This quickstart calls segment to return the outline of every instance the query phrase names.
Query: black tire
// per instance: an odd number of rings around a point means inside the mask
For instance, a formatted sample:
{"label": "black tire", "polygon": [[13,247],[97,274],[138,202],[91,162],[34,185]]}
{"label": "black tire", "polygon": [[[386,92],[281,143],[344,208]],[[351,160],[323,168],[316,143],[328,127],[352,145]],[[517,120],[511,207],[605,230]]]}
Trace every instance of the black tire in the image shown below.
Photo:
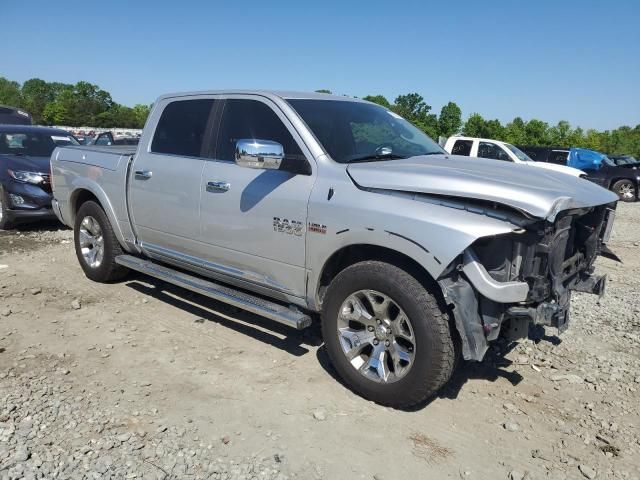
{"label": "black tire", "polygon": [[633,181],[627,179],[623,179],[615,182],[612,186],[612,191],[617,194],[621,201],[626,202],[633,202],[636,200],[638,192],[637,193],[636,187]]}
{"label": "black tire", "polygon": [[[423,402],[433,396],[450,378],[454,369],[456,352],[446,308],[440,300],[414,277],[402,269],[380,261],[365,261],[351,266],[339,273],[329,286],[323,303],[322,322],[323,336],[328,354],[334,367],[349,388],[365,398],[383,405],[399,408],[407,408]],[[342,349],[338,333],[338,315],[344,301],[352,294],[362,290],[374,290],[391,298],[410,320],[415,340],[415,352],[412,366],[404,376],[391,383],[376,382],[365,377],[349,362]]]}
{"label": "black tire", "polygon": [[14,226],[14,222],[8,218],[8,213],[7,208],[9,204],[8,201],[8,197],[5,192],[2,186],[0,186],[0,230],[11,230]]}
{"label": "black tire", "polygon": [[[122,279],[128,273],[128,269],[115,263],[115,257],[124,253],[114,233],[111,225],[106,214],[100,205],[93,201],[87,201],[81,205],[76,215],[74,225],[74,242],[77,258],[86,276],[93,281],[105,283]],[[80,231],[83,220],[88,217],[92,217],[98,224],[101,231],[103,242],[103,256],[102,260],[98,266],[91,266],[84,257],[80,243]]]}

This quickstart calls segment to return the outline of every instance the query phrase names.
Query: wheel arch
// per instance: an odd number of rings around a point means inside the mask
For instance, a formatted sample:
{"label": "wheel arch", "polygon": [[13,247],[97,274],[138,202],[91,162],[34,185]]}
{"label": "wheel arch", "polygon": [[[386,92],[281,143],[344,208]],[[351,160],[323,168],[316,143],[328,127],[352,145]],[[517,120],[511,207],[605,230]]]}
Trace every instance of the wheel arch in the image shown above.
{"label": "wheel arch", "polygon": [[363,261],[373,260],[382,261],[401,268],[411,274],[433,292],[442,295],[442,290],[427,269],[418,261],[406,253],[387,247],[369,243],[356,243],[344,246],[334,252],[324,263],[318,278],[316,291],[312,292],[319,308],[321,305],[326,289],[331,282],[341,271],[354,264]]}
{"label": "wheel arch", "polygon": [[92,185],[78,185],[71,193],[69,197],[69,212],[71,216],[70,221],[71,225],[74,225],[77,212],[78,212],[82,205],[88,201],[93,201],[99,205],[104,211],[110,223],[116,237],[122,247],[126,249],[126,244],[124,236],[122,232],[112,205],[107,196],[103,190]]}

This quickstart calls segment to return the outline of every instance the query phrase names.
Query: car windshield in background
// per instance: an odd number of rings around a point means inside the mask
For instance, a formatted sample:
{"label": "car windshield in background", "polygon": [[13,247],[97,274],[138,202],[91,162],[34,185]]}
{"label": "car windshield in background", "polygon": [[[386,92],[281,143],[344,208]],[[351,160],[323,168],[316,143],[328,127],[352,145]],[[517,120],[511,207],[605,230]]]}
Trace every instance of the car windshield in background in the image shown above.
{"label": "car windshield in background", "polygon": [[505,143],[504,145],[516,156],[519,160],[527,162],[533,162],[533,160],[526,154],[516,147],[510,144]]}
{"label": "car windshield in background", "polygon": [[618,157],[612,157],[612,160],[618,165],[634,165],[640,163],[638,160],[637,160],[632,156],[620,156]]}
{"label": "car windshield in background", "polygon": [[0,154],[6,154],[36,156],[50,156],[54,149],[58,146],[80,145],[78,141],[70,135],[60,134],[54,134],[39,132],[4,132],[0,131]]}
{"label": "car windshield in background", "polygon": [[295,109],[331,157],[337,162],[348,163],[361,161],[390,160],[415,156],[446,153],[441,147],[420,130],[398,115],[380,106],[362,102],[334,100],[300,99],[289,99],[288,103]]}

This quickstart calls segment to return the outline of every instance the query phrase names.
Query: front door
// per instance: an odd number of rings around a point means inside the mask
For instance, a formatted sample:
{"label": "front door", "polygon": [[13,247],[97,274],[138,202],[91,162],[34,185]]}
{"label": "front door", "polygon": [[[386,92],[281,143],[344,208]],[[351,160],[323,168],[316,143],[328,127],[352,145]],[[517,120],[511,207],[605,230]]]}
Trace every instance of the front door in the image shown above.
{"label": "front door", "polygon": [[[205,162],[200,189],[201,193],[201,209],[200,240],[208,246],[203,251],[207,268],[296,297],[305,297],[305,245],[307,206],[315,175],[306,147],[277,106],[262,97],[252,96],[239,96],[225,100],[218,134],[214,159]],[[241,167],[234,162],[235,143],[240,139],[271,140],[283,145],[286,163],[309,167],[306,173],[292,173],[282,170],[263,170]]]}
{"label": "front door", "polygon": [[152,124],[157,120],[157,126],[152,138],[144,138],[132,167],[133,172],[130,181],[130,202],[132,217],[137,236],[146,252],[152,256],[158,255],[172,257],[198,255],[200,187],[205,158],[211,150],[214,112],[217,101],[213,98],[185,98],[163,100],[148,123]]}

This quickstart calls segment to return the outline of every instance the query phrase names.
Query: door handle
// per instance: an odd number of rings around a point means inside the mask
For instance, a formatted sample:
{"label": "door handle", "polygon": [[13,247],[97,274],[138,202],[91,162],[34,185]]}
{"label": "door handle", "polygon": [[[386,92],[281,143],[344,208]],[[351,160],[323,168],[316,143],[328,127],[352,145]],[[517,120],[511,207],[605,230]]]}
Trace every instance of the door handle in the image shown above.
{"label": "door handle", "polygon": [[226,182],[222,181],[211,181],[213,182],[208,182],[206,186],[206,190],[209,192],[225,192],[229,190],[230,186],[230,184]]}
{"label": "door handle", "polygon": [[136,180],[137,179],[139,179],[144,180],[149,179],[153,176],[151,171],[143,170],[138,170],[134,172]]}

